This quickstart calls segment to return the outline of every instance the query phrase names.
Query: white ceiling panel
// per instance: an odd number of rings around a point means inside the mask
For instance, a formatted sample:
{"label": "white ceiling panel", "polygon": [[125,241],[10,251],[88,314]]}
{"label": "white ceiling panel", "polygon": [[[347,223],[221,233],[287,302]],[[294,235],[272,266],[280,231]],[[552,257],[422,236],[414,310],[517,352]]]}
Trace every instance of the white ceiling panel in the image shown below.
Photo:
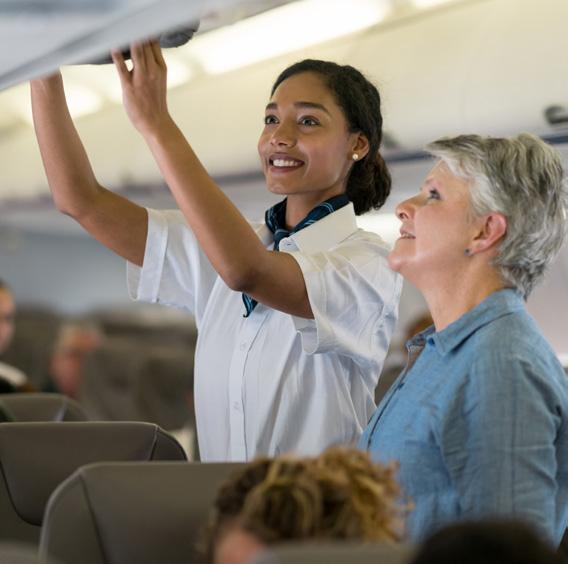
{"label": "white ceiling panel", "polygon": [[239,4],[238,0],[10,0],[0,0],[0,90],[33,77],[51,72],[62,65],[88,61],[107,53],[112,49],[139,39],[155,35],[170,28],[179,26],[213,12]]}

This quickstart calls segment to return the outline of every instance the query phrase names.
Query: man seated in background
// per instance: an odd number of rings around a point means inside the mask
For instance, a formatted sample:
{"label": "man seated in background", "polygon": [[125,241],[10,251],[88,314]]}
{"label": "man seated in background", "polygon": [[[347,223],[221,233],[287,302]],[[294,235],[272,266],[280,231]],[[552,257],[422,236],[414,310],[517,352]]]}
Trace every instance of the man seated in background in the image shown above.
{"label": "man seated in background", "polygon": [[101,346],[102,339],[101,334],[96,325],[86,322],[66,322],[60,328],[49,360],[48,373],[50,379],[43,391],[59,393],[78,400],[83,378],[85,362],[89,354]]}
{"label": "man seated in background", "polygon": [[[8,285],[0,278],[0,356],[8,349],[13,337],[15,326],[15,302],[11,291]],[[0,393],[4,393],[24,391],[31,391],[31,387],[25,374],[18,369],[6,363],[0,362]]]}

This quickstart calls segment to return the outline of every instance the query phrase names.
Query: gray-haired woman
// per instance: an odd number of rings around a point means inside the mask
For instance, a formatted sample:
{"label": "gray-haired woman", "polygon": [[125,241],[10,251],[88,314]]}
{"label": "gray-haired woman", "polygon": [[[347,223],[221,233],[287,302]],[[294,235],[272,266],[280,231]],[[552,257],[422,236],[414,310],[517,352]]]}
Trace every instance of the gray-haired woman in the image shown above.
{"label": "gray-haired woman", "polygon": [[568,524],[568,381],[559,361],[525,308],[524,301],[561,246],[566,230],[568,195],[562,164],[556,151],[534,136],[523,134],[511,139],[485,138],[471,135],[439,140],[428,147],[439,160],[416,195],[398,206],[397,213],[402,222],[401,235],[389,257],[390,266],[419,288],[427,300],[435,324],[408,341],[409,364],[377,408],[359,444],[379,460],[399,460],[399,481],[415,505],[408,522],[408,534],[415,541],[452,520],[496,515],[516,515],[534,522],[558,544]]}

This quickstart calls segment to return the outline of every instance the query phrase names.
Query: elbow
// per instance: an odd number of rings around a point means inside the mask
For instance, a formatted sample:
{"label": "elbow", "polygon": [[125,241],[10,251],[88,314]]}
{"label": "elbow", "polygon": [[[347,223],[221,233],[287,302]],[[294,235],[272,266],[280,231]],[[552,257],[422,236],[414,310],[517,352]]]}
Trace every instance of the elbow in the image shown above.
{"label": "elbow", "polygon": [[239,265],[228,269],[224,272],[220,273],[221,277],[229,288],[235,292],[250,293],[254,290],[257,277],[256,276],[256,269],[243,265]]}
{"label": "elbow", "polygon": [[80,221],[80,220],[85,214],[83,206],[71,204],[67,202],[58,201],[57,199],[54,199],[55,206],[58,212],[71,218],[76,221]]}
{"label": "elbow", "polygon": [[100,188],[98,185],[93,187],[86,193],[82,193],[78,190],[74,192],[72,189],[66,190],[62,194],[57,190],[52,190],[53,199],[56,209],[61,213],[77,221],[79,221],[95,208],[95,200]]}
{"label": "elbow", "polygon": [[57,210],[59,212],[70,217],[75,218],[75,213],[73,207],[66,202],[61,200],[54,196],[54,203]]}

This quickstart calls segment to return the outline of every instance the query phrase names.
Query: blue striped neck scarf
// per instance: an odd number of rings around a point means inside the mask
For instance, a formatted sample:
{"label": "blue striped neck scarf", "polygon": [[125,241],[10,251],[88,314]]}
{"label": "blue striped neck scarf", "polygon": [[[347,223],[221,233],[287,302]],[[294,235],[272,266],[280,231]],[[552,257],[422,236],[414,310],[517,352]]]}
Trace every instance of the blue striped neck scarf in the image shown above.
{"label": "blue striped neck scarf", "polygon": [[[265,212],[265,222],[269,230],[273,233],[274,241],[274,251],[279,251],[280,242],[285,238],[305,228],[348,204],[349,200],[345,194],[340,194],[329,199],[321,203],[315,207],[294,227],[290,230],[287,229],[285,221],[287,198],[276,204]],[[258,302],[243,292],[242,297],[246,310],[244,317],[249,317],[252,312],[255,308]]]}

